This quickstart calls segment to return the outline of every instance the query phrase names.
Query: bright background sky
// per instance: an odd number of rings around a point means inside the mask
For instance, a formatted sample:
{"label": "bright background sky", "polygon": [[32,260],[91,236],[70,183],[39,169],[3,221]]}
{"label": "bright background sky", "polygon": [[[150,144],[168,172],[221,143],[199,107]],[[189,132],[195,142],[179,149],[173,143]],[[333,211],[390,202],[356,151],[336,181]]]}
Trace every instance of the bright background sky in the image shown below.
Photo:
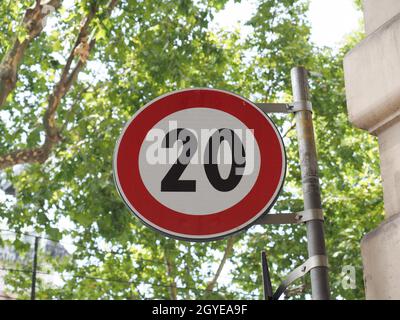
{"label": "bright background sky", "polygon": [[[321,46],[337,47],[343,39],[345,35],[358,28],[360,19],[362,18],[362,14],[356,8],[352,0],[310,0],[310,9],[308,15],[312,28],[312,41]],[[230,0],[223,11],[219,12],[215,18],[216,24],[226,29],[231,30],[239,27],[244,36],[250,29],[242,24],[250,19],[256,9],[256,1],[252,0],[242,1],[242,3],[236,3],[232,0]]]}

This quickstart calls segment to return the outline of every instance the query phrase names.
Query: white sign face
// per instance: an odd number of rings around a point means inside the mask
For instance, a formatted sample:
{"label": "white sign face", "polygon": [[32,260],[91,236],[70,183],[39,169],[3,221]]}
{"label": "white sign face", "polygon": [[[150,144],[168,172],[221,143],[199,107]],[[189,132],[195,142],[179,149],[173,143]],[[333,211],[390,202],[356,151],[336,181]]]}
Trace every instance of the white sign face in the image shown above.
{"label": "white sign face", "polygon": [[[260,165],[260,154],[258,146],[255,142],[253,133],[239,120],[231,115],[222,111],[208,108],[196,108],[175,112],[158,122],[149,132],[141,147],[139,157],[139,171],[144,184],[153,197],[163,205],[173,210],[188,214],[205,215],[223,211],[233,206],[244,198],[251,190],[258,176]],[[239,146],[243,146],[246,151],[245,166],[236,186],[230,191],[222,191],[215,188],[208,178],[205,166],[205,152],[210,139],[217,132],[219,127],[232,129]],[[194,138],[190,140],[191,159],[179,179],[185,181],[195,181],[195,191],[179,192],[165,192],[160,187],[160,177],[165,177],[177,161],[179,156],[182,152],[183,146],[182,139],[178,138],[171,148],[163,148],[162,143],[167,133],[177,130],[179,128],[187,128]],[[215,149],[218,164],[218,168],[221,178],[226,184],[230,183],[228,179],[234,163],[230,143],[224,139]],[[233,176],[238,176],[235,171]]]}
{"label": "white sign face", "polygon": [[153,101],[139,111],[127,125],[117,145],[114,161],[115,178],[118,190],[129,208],[146,224],[163,233],[177,238],[189,240],[211,240],[231,234],[248,227],[273,205],[283,183],[286,166],[285,154],[281,137],[270,119],[248,101],[236,95],[224,91],[208,89],[189,89],[166,95]]}

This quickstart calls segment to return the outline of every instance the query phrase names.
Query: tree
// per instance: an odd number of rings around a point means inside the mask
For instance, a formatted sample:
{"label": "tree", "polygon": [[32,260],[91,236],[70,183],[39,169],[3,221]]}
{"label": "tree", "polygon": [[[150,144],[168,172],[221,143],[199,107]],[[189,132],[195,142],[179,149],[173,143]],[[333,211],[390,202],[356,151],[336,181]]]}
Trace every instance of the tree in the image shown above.
{"label": "tree", "polygon": [[[41,288],[38,298],[107,298],[122,299],[165,298],[258,298],[262,297],[259,253],[267,247],[275,288],[283,275],[306,258],[305,232],[302,226],[255,227],[242,234],[224,240],[207,243],[189,243],[166,238],[146,228],[131,215],[120,200],[114,186],[111,167],[114,145],[124,124],[136,110],[152,99],[166,92],[187,87],[212,87],[230,90],[259,101],[290,100],[290,69],[299,63],[322,75],[311,80],[321,174],[333,297],[363,298],[359,248],[360,238],[381,220],[382,207],[376,144],[371,137],[351,127],[347,120],[341,60],[352,42],[338,54],[328,49],[318,48],[309,41],[310,29],[306,16],[308,2],[300,0],[259,0],[257,12],[248,24],[255,30],[244,42],[236,32],[211,31],[209,25],[215,12],[224,6],[225,0],[204,1],[129,0],[101,1],[77,1],[74,7],[67,8],[60,2],[36,1],[30,9],[31,1],[0,3],[0,16],[10,16],[1,27],[1,78],[0,166],[16,190],[16,197],[0,205],[1,216],[7,225],[17,231],[29,229],[57,241],[74,241],[75,250],[69,259],[54,263],[54,268],[65,280],[63,288]],[[292,119],[275,117],[275,121],[284,132],[288,156],[288,174],[284,190],[274,210],[295,212],[302,209],[297,149]],[[344,290],[340,285],[343,263],[358,267],[358,287],[355,291]],[[30,33],[32,23],[39,26],[48,13],[43,10],[45,5],[53,5],[55,10],[47,21],[49,25]],[[233,281],[222,281],[224,267],[232,269]],[[30,13],[34,11],[33,20],[23,18],[19,26],[16,22]],[[13,66],[12,76],[5,72],[7,64]],[[20,282],[10,280],[17,288]]]}

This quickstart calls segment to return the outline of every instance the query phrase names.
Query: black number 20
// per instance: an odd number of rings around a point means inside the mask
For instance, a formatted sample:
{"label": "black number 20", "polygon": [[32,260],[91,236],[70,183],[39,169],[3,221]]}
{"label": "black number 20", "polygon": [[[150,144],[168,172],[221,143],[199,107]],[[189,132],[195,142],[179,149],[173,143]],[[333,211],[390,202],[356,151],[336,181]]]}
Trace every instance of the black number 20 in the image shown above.
{"label": "black number 20", "polygon": [[[233,130],[224,128],[216,131],[210,138],[205,149],[204,162],[204,167],[208,180],[215,189],[222,192],[227,192],[232,190],[238,185],[242,178],[245,165],[245,151],[242,143],[239,138]],[[196,180],[181,180],[179,179],[183,173],[197,149],[198,143],[196,137],[190,130],[179,128],[167,133],[162,143],[162,147],[167,148],[172,148],[176,141],[180,140],[183,144],[183,149],[176,162],[174,163],[161,182],[161,192],[196,192]],[[224,179],[220,174],[217,161],[217,155],[220,145],[224,140],[229,144],[232,155],[232,165],[228,177]],[[242,159],[241,163],[238,163],[238,159]]]}

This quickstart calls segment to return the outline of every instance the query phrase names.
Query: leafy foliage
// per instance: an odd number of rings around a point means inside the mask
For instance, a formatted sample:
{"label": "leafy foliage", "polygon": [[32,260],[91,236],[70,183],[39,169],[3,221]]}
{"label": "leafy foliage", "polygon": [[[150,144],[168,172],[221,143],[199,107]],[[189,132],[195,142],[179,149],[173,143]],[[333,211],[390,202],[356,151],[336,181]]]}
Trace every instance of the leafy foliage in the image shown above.
{"label": "leafy foliage", "polygon": [[[221,10],[227,1],[221,0],[207,1],[121,0],[110,17],[105,14],[106,1],[99,1],[100,9],[92,23],[95,27],[96,47],[76,84],[62,101],[57,114],[57,123],[62,129],[62,139],[45,163],[27,165],[18,170],[5,169],[7,177],[17,191],[15,200],[0,205],[0,216],[9,227],[18,231],[25,229],[44,234],[55,241],[74,242],[74,252],[65,260],[48,261],[53,271],[63,278],[64,286],[41,286],[37,297],[45,299],[117,299],[172,298],[203,299],[258,298],[262,297],[259,258],[261,250],[267,248],[275,288],[287,272],[307,256],[305,230],[303,226],[255,227],[233,239],[234,245],[226,266],[231,270],[232,279],[220,279],[217,290],[208,286],[227,246],[227,240],[205,243],[189,243],[166,238],[144,227],[124,206],[115,189],[112,174],[112,156],[116,140],[124,124],[142,106],[154,98],[169,91],[190,87],[211,87],[230,90],[259,101],[291,100],[290,69],[297,65],[303,65],[320,75],[311,77],[312,96],[326,224],[326,235],[331,271],[332,298],[360,299],[364,298],[359,244],[361,237],[381,222],[383,210],[377,146],[374,138],[352,127],[347,121],[342,65],[343,55],[359,40],[356,35],[338,54],[327,48],[318,48],[310,42],[310,27],[306,18],[307,0],[260,0],[255,14],[248,23],[254,30],[244,42],[236,32],[210,31],[209,24],[217,10]],[[76,1],[72,8],[63,7],[49,19],[49,26],[29,48],[19,72],[19,82],[1,112],[0,131],[0,154],[23,147],[33,148],[45,139],[41,118],[46,110],[45,102],[60,74],[82,18],[90,9],[91,1]],[[279,127],[288,129],[285,139],[288,158],[288,174],[284,189],[274,210],[295,212],[303,209],[296,139],[291,118],[273,117]],[[0,35],[0,55],[4,55],[11,42],[12,30],[30,2],[5,1],[0,4],[0,13],[3,19]],[[357,290],[344,290],[341,285],[343,265],[354,265],[357,269]],[[9,284],[20,297],[28,297],[20,288],[29,289],[29,279],[13,273],[6,278]],[[304,292],[294,298],[305,298]]]}

